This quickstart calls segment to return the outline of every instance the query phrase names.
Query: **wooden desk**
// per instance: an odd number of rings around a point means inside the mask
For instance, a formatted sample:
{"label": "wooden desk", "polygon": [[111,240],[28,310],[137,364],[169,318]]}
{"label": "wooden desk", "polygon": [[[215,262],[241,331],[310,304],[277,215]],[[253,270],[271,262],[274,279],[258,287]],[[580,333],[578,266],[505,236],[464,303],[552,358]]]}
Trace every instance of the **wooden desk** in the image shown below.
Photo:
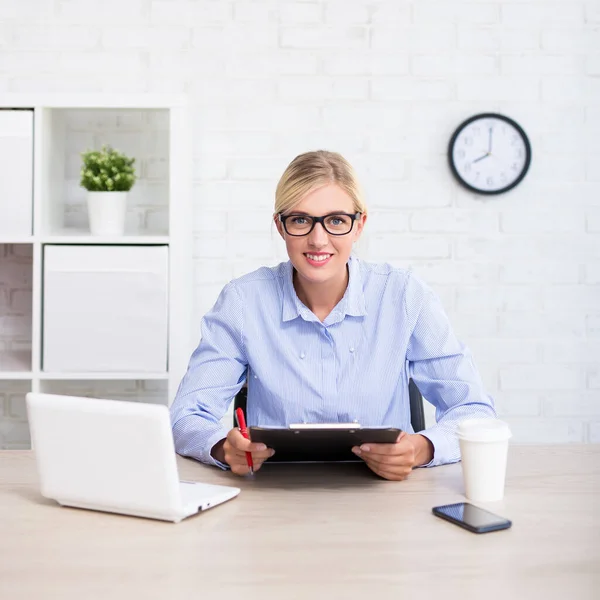
{"label": "wooden desk", "polygon": [[237,499],[176,524],[60,507],[39,495],[33,453],[26,451],[0,451],[0,599],[5,600],[129,600],[282,599],[430,599],[502,598],[508,600],[600,598],[600,446],[510,447],[505,501],[481,505],[513,520],[513,529],[477,536],[431,515],[431,506],[463,500],[460,464],[417,470],[405,482],[388,482],[374,477],[363,464],[329,465],[271,465],[258,472],[254,479],[243,479],[180,457],[180,476],[185,479],[238,485],[244,489]]}

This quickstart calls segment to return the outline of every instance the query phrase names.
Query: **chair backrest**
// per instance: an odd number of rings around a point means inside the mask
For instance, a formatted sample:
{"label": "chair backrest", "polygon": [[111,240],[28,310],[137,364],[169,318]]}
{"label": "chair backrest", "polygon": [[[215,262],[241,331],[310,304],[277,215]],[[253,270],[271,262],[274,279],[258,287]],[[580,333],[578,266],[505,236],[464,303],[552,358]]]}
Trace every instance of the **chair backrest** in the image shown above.
{"label": "chair backrest", "polygon": [[411,424],[415,433],[423,430],[426,428],[424,411],[423,398],[418,387],[411,378],[409,381],[409,397],[411,417]]}
{"label": "chair backrest", "polygon": [[[422,396],[418,388],[411,378],[409,381],[409,397],[411,417],[411,423],[415,433],[425,429],[425,420],[423,402]],[[234,410],[241,406],[243,410],[246,414],[247,395],[247,387],[244,385],[237,394],[234,400]],[[234,417],[234,427],[236,427],[235,416]]]}

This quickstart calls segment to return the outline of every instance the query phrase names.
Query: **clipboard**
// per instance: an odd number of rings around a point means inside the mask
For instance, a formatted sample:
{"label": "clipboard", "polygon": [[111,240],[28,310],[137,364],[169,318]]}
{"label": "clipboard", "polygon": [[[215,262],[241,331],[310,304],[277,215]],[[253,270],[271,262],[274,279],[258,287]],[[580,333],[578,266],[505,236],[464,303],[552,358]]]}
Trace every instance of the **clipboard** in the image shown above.
{"label": "clipboard", "polygon": [[264,443],[267,447],[275,449],[275,454],[266,462],[361,462],[362,460],[351,451],[352,447],[367,443],[395,443],[402,430],[394,427],[372,427],[362,428],[359,423],[303,424],[291,424],[286,428],[253,426],[249,428],[250,439],[255,443]]}

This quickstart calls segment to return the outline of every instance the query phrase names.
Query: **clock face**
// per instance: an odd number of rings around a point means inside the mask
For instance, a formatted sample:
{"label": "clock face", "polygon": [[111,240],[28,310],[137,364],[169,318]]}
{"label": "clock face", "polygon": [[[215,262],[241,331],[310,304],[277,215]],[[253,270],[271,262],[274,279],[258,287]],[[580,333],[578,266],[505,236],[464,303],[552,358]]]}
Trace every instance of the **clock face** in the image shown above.
{"label": "clock face", "polygon": [[516,122],[501,115],[490,113],[475,116],[462,123],[456,130],[449,144],[448,154],[450,166],[456,178],[467,188],[482,194],[497,194],[507,191],[517,185],[523,178],[528,170],[531,159],[531,148],[526,134]]}

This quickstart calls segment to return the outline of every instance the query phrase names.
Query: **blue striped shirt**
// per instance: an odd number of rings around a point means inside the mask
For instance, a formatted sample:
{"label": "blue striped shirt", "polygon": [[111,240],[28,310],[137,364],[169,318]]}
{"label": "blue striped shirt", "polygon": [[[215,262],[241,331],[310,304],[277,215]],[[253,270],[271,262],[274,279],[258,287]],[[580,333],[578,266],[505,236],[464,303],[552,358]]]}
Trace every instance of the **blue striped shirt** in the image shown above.
{"label": "blue striped shirt", "polygon": [[322,323],[299,299],[292,284],[293,267],[289,261],[270,268],[264,267],[230,282],[222,291],[214,307],[202,319],[200,343],[194,352],[170,410],[176,451],[206,463],[225,467],[210,455],[211,448],[228,434],[220,421],[248,375],[247,425],[286,426],[291,423],[356,422],[363,426],[393,426],[412,433],[408,387],[409,378],[413,379],[424,397],[436,407],[436,424],[419,433],[430,439],[434,447],[434,458],[426,467],[460,460],[455,428],[461,419],[473,417],[495,417],[494,401],[486,393],[469,351],[455,336],[437,295],[411,272],[384,264],[370,264],[353,257],[349,258],[349,282],[344,296]]}

